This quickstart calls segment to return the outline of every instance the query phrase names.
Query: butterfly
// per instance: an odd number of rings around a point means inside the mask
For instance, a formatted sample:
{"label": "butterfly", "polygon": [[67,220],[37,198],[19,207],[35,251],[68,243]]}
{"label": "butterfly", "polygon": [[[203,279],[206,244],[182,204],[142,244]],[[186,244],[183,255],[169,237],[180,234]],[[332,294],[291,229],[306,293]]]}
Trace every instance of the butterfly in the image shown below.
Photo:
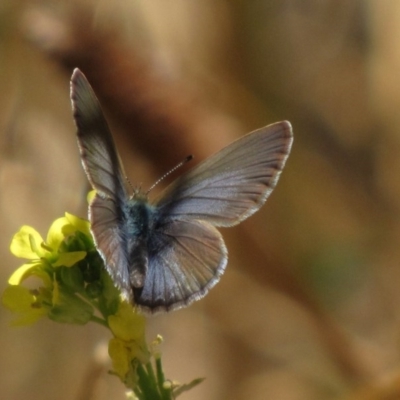
{"label": "butterfly", "polygon": [[243,136],[207,159],[174,181],[153,201],[149,203],[147,194],[137,190],[130,196],[126,187],[126,177],[109,128],[96,95],[84,75],[79,69],[75,69],[71,79],[71,98],[74,118],[77,129],[77,137],[82,163],[88,179],[96,194],[89,206],[89,218],[95,244],[113,281],[120,289],[122,294],[146,313],[164,312],[184,307],[201,298],[218,282],[227,265],[227,250],[223,239],[216,227],[228,227],[236,225],[256,212],[264,203],[276,185],[291,149],[293,138],[291,124],[285,121],[270,125]]}

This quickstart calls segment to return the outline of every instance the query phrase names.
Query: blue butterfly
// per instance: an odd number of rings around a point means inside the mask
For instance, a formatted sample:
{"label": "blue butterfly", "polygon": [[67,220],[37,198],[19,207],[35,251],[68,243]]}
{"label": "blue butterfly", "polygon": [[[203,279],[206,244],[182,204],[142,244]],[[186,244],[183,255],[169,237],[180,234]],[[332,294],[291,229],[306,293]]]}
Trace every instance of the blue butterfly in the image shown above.
{"label": "blue butterfly", "polygon": [[293,139],[290,122],[279,122],[257,130],[235,141],[174,181],[153,203],[148,201],[147,194],[136,190],[130,196],[127,191],[125,175],[109,128],[97,98],[83,73],[75,68],[71,80],[71,99],[82,163],[88,179],[96,194],[89,207],[89,217],[96,246],[114,283],[120,288],[123,295],[135,303],[142,311],[150,313],[164,312],[184,307],[201,298],[218,282],[227,265],[227,250],[221,235],[215,227],[227,227],[236,225],[256,212],[264,203],[276,185],[290,151]]}

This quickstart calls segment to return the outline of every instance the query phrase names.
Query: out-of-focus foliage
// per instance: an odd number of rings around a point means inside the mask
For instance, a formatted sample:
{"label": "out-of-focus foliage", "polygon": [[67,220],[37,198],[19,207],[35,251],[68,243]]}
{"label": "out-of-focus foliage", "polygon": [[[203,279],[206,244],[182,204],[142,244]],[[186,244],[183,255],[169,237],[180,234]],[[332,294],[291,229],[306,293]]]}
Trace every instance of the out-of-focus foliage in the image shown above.
{"label": "out-of-focus foliage", "polygon": [[[277,188],[261,212],[238,227],[223,232],[230,255],[228,268],[219,285],[203,300],[185,310],[151,319],[150,329],[167,337],[163,355],[169,374],[186,382],[194,376],[207,376],[207,380],[188,395],[192,399],[379,399],[399,396],[399,344],[400,223],[400,128],[398,107],[400,91],[398,39],[400,35],[400,4],[396,1],[356,1],[278,0],[252,2],[234,1],[127,1],[114,0],[19,2],[4,0],[0,6],[0,245],[3,284],[17,265],[8,253],[10,237],[24,224],[33,225],[43,234],[49,222],[66,210],[86,217],[86,182],[79,160],[69,102],[68,80],[73,67],[79,67],[88,76],[106,109],[130,180],[148,188],[159,176],[190,153],[199,161],[245,132],[285,118],[293,123],[295,138],[293,150]],[[0,311],[2,351],[0,385],[4,398],[59,399],[83,398],[83,387],[92,386],[93,400],[124,396],[109,376],[93,373],[103,366],[93,354],[96,343],[105,338],[99,329],[61,328],[39,323],[29,332],[9,328],[9,315]]]}

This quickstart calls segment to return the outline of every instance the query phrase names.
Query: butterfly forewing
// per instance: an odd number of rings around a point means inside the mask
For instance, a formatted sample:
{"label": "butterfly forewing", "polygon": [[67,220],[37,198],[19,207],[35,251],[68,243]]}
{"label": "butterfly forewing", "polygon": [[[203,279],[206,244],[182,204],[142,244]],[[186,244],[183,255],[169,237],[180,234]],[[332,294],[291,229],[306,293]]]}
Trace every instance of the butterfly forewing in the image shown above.
{"label": "butterfly forewing", "polygon": [[275,187],[290,150],[292,142],[291,125],[287,122],[280,122],[255,131],[239,139],[206,160],[170,185],[155,202],[159,209],[161,218],[174,219],[186,219],[191,218],[207,221],[216,226],[231,226],[240,222],[258,210]]}
{"label": "butterfly forewing", "polygon": [[73,108],[73,114],[78,129],[77,133],[82,162],[86,173],[91,184],[101,196],[112,198],[121,198],[125,197],[124,183],[124,173],[114,144],[113,139],[99,103],[90,85],[83,74],[77,68],[73,74],[71,80],[71,97]]}
{"label": "butterfly forewing", "polygon": [[172,221],[161,228],[155,231],[149,241],[149,266],[144,287],[140,290],[134,290],[135,302],[141,306],[145,311],[158,312],[181,308],[202,297],[217,283],[225,268],[227,260],[227,252],[221,235],[215,228],[206,222],[198,221]]}

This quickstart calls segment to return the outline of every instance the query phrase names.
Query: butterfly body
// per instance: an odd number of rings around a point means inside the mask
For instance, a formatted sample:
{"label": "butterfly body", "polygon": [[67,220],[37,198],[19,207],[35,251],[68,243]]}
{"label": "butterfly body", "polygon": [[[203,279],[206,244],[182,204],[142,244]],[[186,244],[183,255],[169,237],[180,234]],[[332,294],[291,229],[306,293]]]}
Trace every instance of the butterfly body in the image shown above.
{"label": "butterfly body", "polygon": [[260,129],[240,138],[177,179],[153,202],[148,202],[146,195],[136,190],[130,197],[125,188],[125,176],[112,136],[97,99],[84,75],[76,68],[71,79],[71,97],[82,163],[89,181],[97,193],[89,206],[89,217],[95,244],[104,261],[107,271],[124,296],[134,302],[142,311],[152,313],[163,312],[184,307],[201,298],[218,282],[227,265],[227,251],[222,236],[216,228],[234,226],[255,213],[264,203],[276,185],[291,148],[293,138],[290,124],[284,121]]}
{"label": "butterfly body", "polygon": [[122,217],[121,226],[125,233],[126,252],[128,261],[128,265],[129,279],[130,283],[134,289],[139,289],[144,286],[144,282],[148,267],[148,245],[150,234],[154,229],[156,209],[148,203],[146,199],[136,195],[132,198],[127,199],[122,208]]}

